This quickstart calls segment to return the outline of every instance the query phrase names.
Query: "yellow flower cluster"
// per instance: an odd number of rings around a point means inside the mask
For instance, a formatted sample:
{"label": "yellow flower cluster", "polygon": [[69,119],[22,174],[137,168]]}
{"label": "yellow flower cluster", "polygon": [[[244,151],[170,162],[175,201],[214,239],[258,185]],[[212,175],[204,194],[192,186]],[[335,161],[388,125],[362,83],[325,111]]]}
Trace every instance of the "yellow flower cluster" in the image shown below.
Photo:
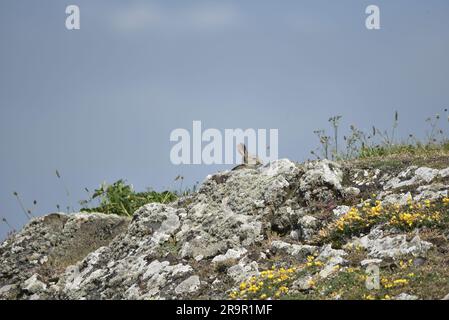
{"label": "yellow flower cluster", "polygon": [[405,279],[387,280],[389,279],[384,278],[381,281],[382,286],[387,289],[399,286],[403,286],[408,284],[409,280]]}
{"label": "yellow flower cluster", "polygon": [[270,270],[262,271],[258,276],[254,276],[247,280],[242,282],[237,290],[231,292],[229,296],[231,300],[242,299],[244,300],[249,299],[259,299],[263,300],[268,299],[274,299],[279,298],[283,295],[287,294],[289,290],[287,285],[292,281],[297,269],[295,268],[278,268],[280,269],[273,268]]}
{"label": "yellow flower cluster", "polygon": [[445,206],[449,206],[449,197],[444,197],[442,201]]}
{"label": "yellow flower cluster", "polygon": [[354,224],[357,222],[359,222],[363,221],[363,219],[360,214],[357,208],[353,207],[354,208],[351,208],[349,212],[339,219],[336,224],[338,230],[343,231],[345,230],[345,228]]}
{"label": "yellow flower cluster", "polygon": [[[401,228],[413,228],[425,224],[439,223],[443,217],[439,211],[435,210],[436,204],[431,202],[430,200],[424,200],[424,203],[415,202],[411,199],[409,199],[406,210],[400,208],[399,206],[395,206],[391,212],[391,216],[389,221],[389,225]],[[443,201],[444,204],[444,198]]]}
{"label": "yellow flower cluster", "polygon": [[394,279],[385,278],[381,278],[381,282],[382,286],[386,289],[405,286],[409,284],[410,279],[411,278],[415,277],[415,274],[413,273],[409,273],[407,276],[409,279],[404,278]]}
{"label": "yellow flower cluster", "polygon": [[307,259],[306,266],[309,267],[321,267],[323,266],[323,262],[319,261],[316,261],[314,256],[308,256]]}
{"label": "yellow flower cluster", "polygon": [[360,209],[356,207],[352,207],[344,216],[337,220],[336,225],[337,228],[340,232],[351,231],[351,229],[357,228],[358,229],[371,226],[372,222],[376,220],[383,212],[383,207],[380,201],[376,201],[374,205],[371,204],[371,201],[365,201]]}
{"label": "yellow flower cluster", "polygon": [[392,299],[390,295],[386,294],[383,298],[381,297],[377,297],[370,294],[365,294],[363,297],[363,299],[368,300],[374,300],[378,299],[383,300],[390,300]]}
{"label": "yellow flower cluster", "polygon": [[[393,227],[411,229],[423,225],[435,225],[442,221],[442,213],[436,209],[439,204],[438,201],[425,200],[422,202],[415,202],[411,197],[405,206],[396,205],[388,206],[383,206],[381,202],[371,200],[363,201],[361,206],[357,207],[353,207],[343,216],[338,219],[335,223],[336,231],[345,234],[363,230],[372,226],[378,223],[384,222]],[[442,206],[449,206],[449,198],[447,197],[441,199]],[[322,234],[326,234],[324,231]]]}
{"label": "yellow flower cluster", "polygon": [[413,265],[413,259],[409,259],[408,261],[402,261],[404,260],[399,261],[399,265],[400,269],[406,269]]}

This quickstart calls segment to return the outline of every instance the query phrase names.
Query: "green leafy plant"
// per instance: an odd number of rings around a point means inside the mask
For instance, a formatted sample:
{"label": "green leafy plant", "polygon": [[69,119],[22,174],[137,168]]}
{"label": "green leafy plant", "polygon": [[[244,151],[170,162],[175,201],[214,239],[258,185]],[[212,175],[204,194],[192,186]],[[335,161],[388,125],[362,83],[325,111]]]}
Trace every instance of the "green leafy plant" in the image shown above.
{"label": "green leafy plant", "polygon": [[[80,210],[86,212],[97,212],[109,214],[115,214],[123,216],[132,216],[135,211],[142,206],[149,203],[168,203],[177,199],[177,194],[169,191],[159,192],[149,190],[145,192],[135,192],[132,186],[128,184],[123,180],[119,180],[111,185],[104,183],[97,189],[93,193],[90,199],[79,202],[84,207]],[[95,200],[98,200],[98,206],[92,208],[86,207]]]}

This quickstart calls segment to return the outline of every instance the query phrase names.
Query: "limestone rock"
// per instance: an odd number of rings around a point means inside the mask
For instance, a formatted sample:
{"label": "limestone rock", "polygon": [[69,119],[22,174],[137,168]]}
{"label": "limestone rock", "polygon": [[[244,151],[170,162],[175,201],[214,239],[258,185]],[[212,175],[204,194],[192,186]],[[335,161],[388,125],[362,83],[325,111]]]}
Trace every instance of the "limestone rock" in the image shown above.
{"label": "limestone rock", "polygon": [[201,284],[198,276],[195,275],[188,278],[179,284],[175,289],[175,293],[179,295],[188,293],[189,294],[196,292],[199,290]]}
{"label": "limestone rock", "polygon": [[[56,213],[33,219],[26,225],[22,231],[12,236],[0,245],[0,287],[8,288],[9,285],[18,285],[21,290],[14,290],[17,295],[24,289],[24,298],[30,293],[34,293],[35,286],[30,283],[32,278],[37,285],[36,276],[40,276],[42,283],[46,282],[49,277],[57,277],[61,270],[81,260],[91,252],[100,247],[108,244],[119,234],[125,231],[129,223],[129,219],[113,215],[80,213],[68,215]],[[48,269],[55,270],[48,276]],[[0,298],[4,295],[0,292]]]}
{"label": "limestone rock", "polygon": [[308,201],[329,201],[336,198],[342,191],[343,187],[342,188],[343,173],[340,166],[336,163],[328,160],[321,160],[323,161],[312,162],[305,165],[305,172],[300,181],[300,189],[304,194],[304,198]]}
{"label": "limestone rock", "polygon": [[239,249],[230,249],[223,255],[219,255],[213,258],[212,261],[214,263],[221,263],[229,261],[241,259],[240,258],[247,253],[247,250],[245,248],[241,248]]}
{"label": "limestone rock", "polygon": [[239,263],[235,265],[228,269],[227,274],[236,284],[246,280],[252,276],[257,276],[259,273],[258,266],[257,262],[253,261],[251,261],[248,259],[243,259],[239,261]]}
{"label": "limestone rock", "polygon": [[419,297],[418,297],[414,295],[410,295],[406,293],[402,293],[394,297],[394,300],[419,300]]}
{"label": "limestone rock", "polygon": [[[400,257],[413,255],[416,268],[432,263],[428,250],[447,239],[447,232],[433,236],[424,228],[406,233],[381,222],[364,230],[365,235],[357,233],[329,241],[326,227],[332,227],[337,219],[348,212],[350,208],[372,194],[384,205],[406,204],[412,196],[415,200],[438,199],[448,195],[449,168],[443,170],[411,166],[387,170],[365,166],[358,168],[349,163],[322,160],[299,164],[283,158],[266,165],[244,166],[208,176],[196,192],[168,204],[147,204],[136,211],[131,219],[104,214],[53,214],[34,219],[21,231],[0,244],[0,299],[74,299],[78,300],[99,299],[224,299],[243,282],[269,268],[286,269],[295,266],[297,270],[289,269],[288,274],[295,277],[291,289],[305,294],[314,289],[313,282],[331,278],[354,262],[353,249],[359,247],[366,250],[357,251],[356,261],[364,267],[374,264],[380,265]],[[312,268],[306,263],[308,256],[315,256],[316,265]],[[421,241],[420,233],[433,242]],[[404,293],[395,299],[413,297]],[[446,251],[441,246],[431,253]],[[339,299],[340,295],[335,291],[332,298]]]}
{"label": "limestone rock", "polygon": [[370,234],[354,241],[353,244],[365,248],[368,252],[368,256],[372,258],[378,258],[382,259],[387,257],[391,258],[411,254],[415,256],[425,256],[426,252],[432,247],[431,243],[421,240],[418,234],[411,241],[407,241],[405,234],[399,235],[393,237],[389,236],[383,236],[383,233],[379,230],[373,230]]}
{"label": "limestone rock", "polygon": [[279,241],[273,241],[271,245],[271,250],[275,253],[283,253],[291,256],[295,258],[300,261],[304,261],[308,256],[312,255],[317,252],[318,248],[314,246],[307,245],[303,245],[291,244],[285,242]]}

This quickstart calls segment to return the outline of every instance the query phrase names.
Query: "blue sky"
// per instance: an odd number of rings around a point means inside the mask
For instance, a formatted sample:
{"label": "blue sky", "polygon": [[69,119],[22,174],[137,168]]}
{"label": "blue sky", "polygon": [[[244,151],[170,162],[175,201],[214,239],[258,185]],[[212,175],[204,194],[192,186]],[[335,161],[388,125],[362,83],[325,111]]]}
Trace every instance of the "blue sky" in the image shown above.
{"label": "blue sky", "polygon": [[[86,197],[84,188],[93,189],[102,182],[125,178],[139,190],[152,187],[158,190],[178,187],[173,181],[178,174],[185,176],[187,185],[200,181],[208,174],[230,166],[173,166],[170,161],[170,132],[177,128],[191,128],[193,120],[201,120],[204,128],[279,128],[279,156],[301,161],[310,157],[310,150],[318,146],[313,130],[328,127],[327,119],[336,113],[343,116],[342,127],[354,124],[367,131],[373,124],[384,129],[390,127],[395,109],[400,113],[399,133],[405,137],[411,132],[421,136],[426,130],[425,118],[449,106],[449,2],[445,0],[416,1],[412,0],[380,1],[331,0],[297,1],[251,0],[243,1],[112,1],[1,0],[0,8],[0,217],[5,217],[18,229],[26,220],[11,192],[19,192],[26,207],[32,207],[33,200],[39,201],[34,213],[39,215],[55,211],[57,203],[63,208]],[[381,8],[381,31],[368,31],[365,27],[365,8],[372,3]],[[77,4],[81,11],[81,31],[65,30],[65,6]],[[71,194],[69,200],[55,173],[56,168],[60,171]],[[0,224],[0,239],[7,231],[6,224]]]}

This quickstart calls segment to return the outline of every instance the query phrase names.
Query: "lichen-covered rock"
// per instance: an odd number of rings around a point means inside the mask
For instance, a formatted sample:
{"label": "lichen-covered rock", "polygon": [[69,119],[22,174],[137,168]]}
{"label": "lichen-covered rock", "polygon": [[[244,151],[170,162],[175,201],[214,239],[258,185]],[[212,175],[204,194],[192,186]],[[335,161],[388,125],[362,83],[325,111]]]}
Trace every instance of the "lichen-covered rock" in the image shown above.
{"label": "lichen-covered rock", "polygon": [[292,286],[292,290],[295,291],[306,291],[312,288],[313,278],[311,275],[306,275],[302,277],[301,277],[293,282]]}
{"label": "lichen-covered rock", "polygon": [[305,166],[305,172],[300,181],[300,189],[303,193],[305,198],[308,202],[321,201],[327,202],[335,198],[340,195],[343,189],[342,185],[343,175],[340,165],[334,162],[327,160],[307,163]]}
{"label": "lichen-covered rock", "polygon": [[293,194],[301,171],[296,164],[287,160],[280,160],[272,164],[258,168],[250,168],[226,172],[208,177],[196,195],[186,209],[187,213],[182,222],[182,226],[176,235],[176,239],[182,243],[181,256],[187,258],[201,256],[207,258],[224,253],[230,248],[246,246],[259,242],[264,239],[264,229],[282,225],[280,228],[288,230],[296,223],[294,214],[285,222],[281,222],[286,216],[279,213],[283,205]]}
{"label": "lichen-covered rock", "polygon": [[306,215],[298,219],[298,223],[301,237],[302,239],[307,240],[311,239],[318,231],[320,229],[321,225],[318,219],[310,215]]}
{"label": "lichen-covered rock", "polygon": [[392,189],[396,189],[409,186],[423,184],[432,182],[435,178],[440,177],[447,177],[447,169],[441,170],[424,167],[420,167],[412,166],[401,172],[395,177],[391,179],[385,184],[384,188],[385,190]]}
{"label": "lichen-covered rock", "polygon": [[[264,270],[287,270],[286,266],[295,266],[299,273],[291,288],[295,292],[314,291],[314,282],[332,279],[340,270],[351,267],[365,268],[370,265],[381,265],[405,255],[415,256],[414,261],[427,259],[426,253],[435,246],[419,237],[421,230],[412,230],[408,233],[393,228],[385,229],[385,223],[379,223],[355,234],[332,241],[323,242],[330,233],[325,232],[355,206],[362,207],[365,199],[372,197],[383,205],[407,205],[410,199],[436,199],[447,196],[449,169],[435,169],[409,166],[387,171],[377,168],[358,168],[326,160],[298,164],[285,159],[263,166],[240,166],[232,170],[208,176],[197,192],[169,204],[147,204],[134,213],[132,220],[111,215],[93,214],[78,214],[72,215],[54,214],[35,219],[19,233],[6,240],[0,247],[0,299],[223,299],[251,277],[259,277]],[[361,248],[355,254],[358,260],[350,265],[354,248]],[[436,240],[445,241],[443,235]]]}
{"label": "lichen-covered rock", "polygon": [[242,248],[238,249],[230,249],[225,253],[227,254],[215,256],[212,260],[212,263],[225,263],[231,261],[240,259],[241,257],[247,253],[247,250],[245,248]]}
{"label": "lichen-covered rock", "polygon": [[28,293],[35,294],[46,290],[47,286],[47,285],[38,279],[39,275],[35,274],[33,276],[26,280],[23,284],[22,290]]}
{"label": "lichen-covered rock", "polygon": [[411,295],[406,293],[402,293],[394,297],[394,300],[416,300],[420,299],[415,295]]}
{"label": "lichen-covered rock", "polygon": [[338,206],[337,208],[333,209],[333,212],[336,217],[339,217],[344,215],[349,212],[350,208],[349,206],[344,205],[342,206]]}
{"label": "lichen-covered rock", "polygon": [[170,294],[181,281],[192,272],[192,267],[178,263],[172,263],[168,261],[158,262],[158,258],[165,257],[175,249],[177,244],[173,242],[175,234],[179,231],[184,210],[160,204],[149,204],[138,210],[129,226],[127,231],[121,234],[106,247],[102,247],[93,252],[82,261],[68,270],[58,283],[60,289],[58,293],[62,298],[79,299],[121,299],[130,298],[134,299],[157,298],[163,298],[162,292]]}
{"label": "lichen-covered rock", "polygon": [[198,291],[201,285],[200,280],[198,276],[195,275],[188,278],[182,282],[175,288],[175,292],[177,295],[190,294],[194,293]]}
{"label": "lichen-covered rock", "polygon": [[247,279],[253,276],[255,276],[259,274],[259,268],[257,262],[251,260],[247,258],[243,258],[237,264],[233,266],[228,269],[227,274],[236,284],[246,280]]}
{"label": "lichen-covered rock", "polygon": [[365,259],[360,262],[360,264],[363,268],[364,267],[371,265],[379,265],[384,260],[380,259]]}
{"label": "lichen-covered rock", "polygon": [[411,241],[407,241],[406,235],[402,234],[394,236],[383,236],[383,231],[376,229],[368,235],[358,239],[354,240],[353,244],[362,247],[368,251],[368,257],[375,258],[391,258],[403,256],[410,254],[414,256],[425,256],[427,251],[432,247],[431,243],[421,240],[418,234]]}
{"label": "lichen-covered rock", "polygon": [[271,248],[272,252],[276,254],[281,252],[291,256],[301,262],[305,261],[307,257],[314,254],[318,251],[318,247],[307,245],[303,245],[291,244],[281,241],[272,241]]}
{"label": "lichen-covered rock", "polygon": [[[43,291],[46,284],[40,281],[55,281],[64,268],[82,259],[92,251],[107,244],[117,235],[125,230],[128,224],[128,219],[112,215],[79,213],[70,215],[60,214],[53,214],[34,219],[19,233],[14,235],[0,245],[0,288],[4,287],[0,292],[0,298],[5,297],[11,299],[11,295],[14,290],[14,298],[24,298],[39,291]],[[10,285],[17,285],[19,289],[15,287]],[[42,280],[37,280],[38,276]],[[42,290],[37,290],[38,286]]]}

